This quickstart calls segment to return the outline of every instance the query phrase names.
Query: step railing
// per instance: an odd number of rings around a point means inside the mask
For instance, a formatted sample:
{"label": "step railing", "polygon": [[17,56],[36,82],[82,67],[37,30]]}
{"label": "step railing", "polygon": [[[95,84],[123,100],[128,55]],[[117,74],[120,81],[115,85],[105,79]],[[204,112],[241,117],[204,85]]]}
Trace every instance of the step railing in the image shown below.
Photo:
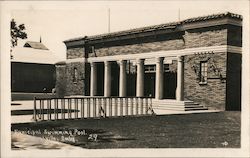
{"label": "step railing", "polygon": [[146,97],[85,97],[51,98],[38,98],[34,97],[34,107],[33,118],[35,121],[42,120],[50,120],[67,119],[90,118],[98,118],[126,116],[130,116],[149,115],[155,114],[152,107],[152,98]]}

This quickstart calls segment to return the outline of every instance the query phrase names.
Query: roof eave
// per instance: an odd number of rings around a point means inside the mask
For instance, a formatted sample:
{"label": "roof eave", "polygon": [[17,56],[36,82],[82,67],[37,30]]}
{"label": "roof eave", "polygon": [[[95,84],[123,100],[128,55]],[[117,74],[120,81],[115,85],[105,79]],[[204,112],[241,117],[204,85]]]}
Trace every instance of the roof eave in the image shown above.
{"label": "roof eave", "polygon": [[82,39],[78,39],[76,40],[72,39],[64,41],[63,41],[67,48],[73,47],[77,47],[82,46],[82,48],[85,44],[85,40],[86,42],[85,38],[80,38]]}

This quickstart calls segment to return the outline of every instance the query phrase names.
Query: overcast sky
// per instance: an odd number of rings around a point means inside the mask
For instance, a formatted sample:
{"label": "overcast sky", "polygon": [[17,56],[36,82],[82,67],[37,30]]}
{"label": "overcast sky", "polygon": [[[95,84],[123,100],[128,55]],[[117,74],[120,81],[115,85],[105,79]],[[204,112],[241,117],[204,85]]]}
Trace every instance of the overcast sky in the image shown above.
{"label": "overcast sky", "polygon": [[223,12],[229,11],[235,13],[243,15],[246,11],[243,1],[236,1],[232,0],[220,1],[211,0],[209,1],[123,1],[119,2],[115,1],[108,2],[100,1],[96,1],[92,2],[88,1],[75,1],[71,2],[67,1],[55,2],[46,1],[40,2],[26,2],[13,4],[13,8],[17,8],[11,11],[11,16],[15,19],[18,24],[24,23],[26,27],[26,31],[28,35],[28,39],[19,41],[19,46],[23,46],[25,41],[39,41],[41,35],[42,39],[42,42],[54,53],[58,56],[58,60],[64,60],[66,56],[66,48],[63,41],[71,38],[100,34],[108,32],[108,8],[110,8],[110,28],[111,32],[146,26],[178,21],[180,16],[180,20],[183,20],[187,18],[201,16]]}

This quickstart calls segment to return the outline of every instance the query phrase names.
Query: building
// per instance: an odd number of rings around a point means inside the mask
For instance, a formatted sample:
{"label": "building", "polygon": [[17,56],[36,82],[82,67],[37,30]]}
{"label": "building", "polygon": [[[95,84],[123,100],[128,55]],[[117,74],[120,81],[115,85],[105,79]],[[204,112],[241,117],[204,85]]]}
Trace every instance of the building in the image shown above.
{"label": "building", "polygon": [[93,96],[101,96],[110,97],[114,96],[125,97],[154,97],[156,102],[168,105],[179,103],[186,104],[189,100],[193,103],[203,105],[209,109],[230,110],[241,110],[241,63],[242,31],[242,16],[227,12],[228,13],[217,14],[187,19],[182,21],[146,27],[111,33],[92,36],[76,38],[64,41],[67,48],[67,60],[56,63],[56,85],[57,95],[61,97],[74,95]]}
{"label": "building", "polygon": [[41,42],[37,42],[27,41],[23,47],[15,47],[12,52],[11,67],[11,87],[12,97],[16,98],[24,93],[45,93],[43,92],[51,93],[51,91],[55,86],[55,66],[56,58],[52,52]]}

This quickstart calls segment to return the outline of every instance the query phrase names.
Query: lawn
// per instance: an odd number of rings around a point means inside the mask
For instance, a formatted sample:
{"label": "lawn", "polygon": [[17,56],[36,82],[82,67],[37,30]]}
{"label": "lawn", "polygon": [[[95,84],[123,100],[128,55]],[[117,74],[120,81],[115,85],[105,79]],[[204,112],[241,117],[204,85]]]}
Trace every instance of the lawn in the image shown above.
{"label": "lawn", "polygon": [[108,118],[94,119],[63,120],[53,121],[43,121],[34,123],[18,124],[12,124],[12,131],[26,132],[26,133],[47,139],[59,141],[85,148],[95,149],[110,148],[240,148],[240,118],[241,112],[218,112],[216,113],[184,114],[175,115],[153,116],[129,117]]}

